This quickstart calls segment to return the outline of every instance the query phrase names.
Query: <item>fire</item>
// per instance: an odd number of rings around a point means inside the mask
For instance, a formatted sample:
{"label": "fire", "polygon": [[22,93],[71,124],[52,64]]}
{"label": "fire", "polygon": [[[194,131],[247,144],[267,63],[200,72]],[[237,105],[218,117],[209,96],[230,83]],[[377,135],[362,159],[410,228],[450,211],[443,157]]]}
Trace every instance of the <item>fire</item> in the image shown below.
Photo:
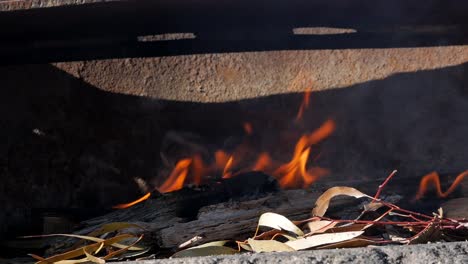
{"label": "fire", "polygon": [[128,208],[134,205],[142,202],[146,200],[151,197],[151,192],[149,192],[142,197],[132,202],[124,204],[120,204],[115,206],[113,206],[113,208],[118,209],[123,209]]}
{"label": "fire", "polygon": [[335,125],[332,120],[328,120],[318,129],[311,134],[302,136],[297,143],[291,161],[281,166],[273,173],[279,180],[279,185],[285,188],[295,187],[302,183],[302,187],[307,187],[321,177],[325,175],[329,172],[324,169],[317,168],[308,171],[306,167],[310,154],[311,146],[319,142],[329,136],[335,130]]}
{"label": "fire", "polygon": [[183,186],[188,173],[189,167],[192,162],[192,159],[183,159],[178,162],[169,177],[158,189],[159,193],[164,193],[174,191],[182,188]]}
{"label": "fire", "polygon": [[[319,178],[329,173],[326,169],[315,167],[307,168],[312,146],[320,142],[329,136],[335,129],[335,124],[333,120],[328,120],[312,133],[301,136],[296,144],[291,161],[284,164],[275,163],[267,152],[263,152],[259,154],[251,170],[256,171],[263,171],[270,174],[277,179],[281,187],[285,188],[308,187]],[[214,154],[214,162],[206,166],[201,155],[197,154],[189,158],[182,159],[177,163],[167,179],[160,187],[156,188],[160,193],[165,193],[181,189],[184,185],[186,181],[199,185],[203,183],[203,177],[209,175],[221,175],[223,179],[234,177],[233,168],[241,163],[240,157],[248,157],[249,147],[242,144],[230,154],[222,150],[217,150]],[[114,206],[114,208],[127,208],[143,201],[149,198],[152,193],[147,193],[146,195],[130,203]],[[250,125],[245,126],[247,134],[252,130]],[[307,100],[303,105],[307,106]]]}
{"label": "fire", "polygon": [[234,159],[232,155],[228,155],[225,151],[219,150],[215,152],[215,156],[216,168],[219,170],[223,170],[222,178],[229,178],[232,176],[230,170],[232,168],[233,164],[233,159]]}
{"label": "fire", "polygon": [[311,90],[309,89],[304,92],[304,93],[302,102],[299,108],[298,112],[296,116],[296,121],[298,121],[302,120],[303,115],[305,110],[308,108],[310,101]]}
{"label": "fire", "polygon": [[[182,188],[184,183],[187,176],[189,167],[192,162],[192,159],[183,159],[178,162],[167,180],[158,188],[157,188],[159,192],[164,193],[174,191]],[[118,209],[125,209],[142,202],[150,198],[152,192],[149,192],[137,200],[124,204],[120,204],[112,207]]]}
{"label": "fire", "polygon": [[439,174],[436,172],[432,172],[426,175],[422,178],[420,183],[418,192],[416,196],[416,199],[421,199],[427,191],[430,184],[431,186],[431,184],[436,187],[437,196],[441,198],[445,198],[449,196],[456,188],[461,182],[468,174],[468,170],[458,175],[449,188],[444,192],[442,191]]}
{"label": "fire", "polygon": [[226,164],[223,171],[223,177],[222,177],[223,179],[230,178],[231,178],[232,174],[230,171],[230,170],[233,165],[233,156],[230,156],[227,162],[226,163]]}
{"label": "fire", "polygon": [[254,171],[264,171],[270,166],[272,162],[270,156],[265,152],[264,152],[260,154],[255,164],[252,169]]}

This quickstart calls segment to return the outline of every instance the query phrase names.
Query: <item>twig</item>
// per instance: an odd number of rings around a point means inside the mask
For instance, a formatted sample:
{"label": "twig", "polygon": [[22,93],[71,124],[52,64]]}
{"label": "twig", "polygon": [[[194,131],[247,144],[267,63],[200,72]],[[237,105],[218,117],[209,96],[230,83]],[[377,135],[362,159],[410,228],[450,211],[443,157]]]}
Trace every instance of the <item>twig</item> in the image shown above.
{"label": "twig", "polygon": [[372,202],[373,202],[379,199],[380,194],[383,189],[387,184],[392,177],[397,173],[397,170],[394,170],[385,180],[380,186],[379,184],[378,190],[375,195]]}

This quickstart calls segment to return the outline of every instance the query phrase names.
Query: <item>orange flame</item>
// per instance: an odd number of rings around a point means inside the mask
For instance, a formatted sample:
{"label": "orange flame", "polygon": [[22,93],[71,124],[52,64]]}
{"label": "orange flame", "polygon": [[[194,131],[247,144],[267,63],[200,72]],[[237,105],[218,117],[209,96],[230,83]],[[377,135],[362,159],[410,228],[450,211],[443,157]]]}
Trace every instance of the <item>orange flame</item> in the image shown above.
{"label": "orange flame", "polygon": [[266,170],[269,165],[270,167],[271,161],[271,159],[268,153],[264,152],[260,154],[255,164],[252,169],[254,171],[262,171]]}
{"label": "orange flame", "polygon": [[310,152],[310,147],[329,136],[335,130],[335,125],[332,120],[328,120],[319,128],[311,134],[302,136],[297,143],[291,161],[279,167],[274,173],[275,177],[279,177],[279,182],[280,186],[287,188],[299,186],[301,182],[303,187],[307,187],[320,177],[325,175],[329,172],[324,169],[315,168],[314,170],[308,171],[306,167]]}
{"label": "orange flame", "polygon": [[252,124],[248,122],[245,122],[243,125],[244,131],[245,131],[247,135],[251,135],[253,132]]}
{"label": "orange flame", "polygon": [[227,153],[221,150],[217,150],[215,153],[215,160],[216,166],[219,170],[220,169],[224,168],[226,164],[228,161],[229,157]]}
{"label": "orange flame", "polygon": [[305,110],[308,108],[310,101],[311,90],[306,90],[304,93],[302,102],[299,108],[298,112],[296,116],[296,121],[298,121],[302,120],[303,115]]}
{"label": "orange flame", "polygon": [[328,120],[324,123],[316,130],[307,137],[307,144],[309,145],[313,145],[323,140],[332,134],[336,127],[335,122],[332,120]]}
{"label": "orange flame", "polygon": [[[162,193],[174,191],[182,188],[187,175],[189,167],[193,159],[183,159],[178,162],[168,178],[157,190]],[[124,209],[132,206],[142,202],[146,200],[151,196],[151,192],[149,192],[142,197],[136,200],[129,203],[113,206],[113,208],[118,209]]]}
{"label": "orange flame", "polygon": [[233,177],[232,176],[232,172],[231,174],[230,170],[233,165],[233,156],[230,156],[227,162],[226,163],[226,164],[223,171],[223,177],[221,178],[225,179]]}
{"label": "orange flame", "polygon": [[[272,175],[278,179],[280,186],[284,188],[303,187],[307,187],[319,178],[328,174],[328,170],[317,167],[313,167],[307,170],[307,165],[311,151],[311,146],[320,142],[332,134],[335,129],[335,124],[333,120],[328,120],[312,133],[301,136],[296,145],[292,158],[289,162],[278,167],[274,171],[274,164],[269,154],[265,152],[260,154],[252,168],[255,171],[262,171],[269,170],[270,173],[273,169]],[[182,159],[178,162],[168,178],[157,190],[161,193],[171,192],[182,188],[190,171],[190,177],[188,180],[197,185],[201,185],[203,176],[214,172],[222,172],[222,178],[226,179],[234,176],[232,169],[239,164],[239,160],[237,160],[231,155],[222,150],[219,150],[214,153],[215,163],[205,166],[201,155],[195,155],[191,158]],[[146,195],[130,203],[117,205],[113,208],[127,208],[143,201],[150,197],[151,193],[147,193]],[[249,149],[242,145],[235,151],[235,157],[245,157],[248,153]],[[246,123],[245,128],[247,133],[252,130],[250,124]],[[304,99],[304,107],[308,106],[308,99]]]}
{"label": "orange flame", "polygon": [[164,193],[174,191],[182,188],[186,178],[190,164],[192,163],[192,159],[183,159],[178,162],[168,178],[158,189],[159,192]]}
{"label": "orange flame", "polygon": [[119,204],[115,206],[112,207],[115,209],[124,209],[130,207],[134,205],[142,202],[146,200],[151,197],[151,192],[149,192],[140,198],[132,202],[124,204]]}
{"label": "orange flame", "polygon": [[416,199],[421,199],[427,191],[430,184],[434,185],[435,186],[438,197],[443,198],[444,198],[448,197],[468,174],[468,170],[458,175],[451,185],[447,190],[448,191],[443,192],[441,187],[440,178],[439,174],[436,172],[432,172],[426,175],[422,178],[420,183],[418,192],[416,196]]}
{"label": "orange flame", "polygon": [[215,152],[215,156],[216,168],[220,170],[222,169],[223,171],[223,177],[221,178],[229,178],[233,175],[230,171],[233,165],[233,160],[234,160],[232,155],[228,155],[225,151],[219,150]]}

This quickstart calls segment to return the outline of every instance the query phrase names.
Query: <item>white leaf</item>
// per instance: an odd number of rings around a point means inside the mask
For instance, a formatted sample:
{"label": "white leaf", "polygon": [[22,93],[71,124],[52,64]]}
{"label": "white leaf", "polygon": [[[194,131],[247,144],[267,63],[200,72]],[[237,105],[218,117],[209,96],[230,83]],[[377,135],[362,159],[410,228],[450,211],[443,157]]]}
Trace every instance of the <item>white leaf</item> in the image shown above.
{"label": "white leaf", "polygon": [[299,236],[305,235],[304,234],[301,229],[300,229],[293,223],[288,219],[285,217],[281,215],[269,212],[261,215],[259,221],[258,225],[260,226],[264,226],[272,228],[279,230],[285,230],[294,233]]}
{"label": "white leaf", "polygon": [[285,244],[296,250],[306,249],[323,245],[327,244],[340,242],[352,239],[359,236],[365,232],[363,231],[357,231],[353,232],[346,232],[336,233],[320,234],[300,239],[286,242]]}

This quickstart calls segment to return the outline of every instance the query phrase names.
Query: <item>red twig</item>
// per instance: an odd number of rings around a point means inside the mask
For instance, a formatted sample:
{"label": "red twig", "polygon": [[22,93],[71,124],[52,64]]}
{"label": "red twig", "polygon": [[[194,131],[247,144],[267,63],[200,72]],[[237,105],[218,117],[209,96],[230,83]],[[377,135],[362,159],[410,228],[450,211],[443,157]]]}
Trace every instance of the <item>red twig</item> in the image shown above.
{"label": "red twig", "polygon": [[386,186],[389,181],[397,172],[397,170],[395,170],[391,173],[390,174],[381,185],[379,185],[378,189],[373,199],[375,199],[371,202],[375,202],[373,201],[378,200],[381,193],[381,192],[385,186]]}
{"label": "red twig", "polygon": [[413,222],[409,221],[403,222],[405,221],[384,221],[364,220],[341,220],[333,219],[325,217],[321,217],[322,219],[330,221],[334,221],[340,223],[350,223],[365,224],[369,224],[388,225],[407,225],[414,226],[423,225],[427,225],[430,221]]}

